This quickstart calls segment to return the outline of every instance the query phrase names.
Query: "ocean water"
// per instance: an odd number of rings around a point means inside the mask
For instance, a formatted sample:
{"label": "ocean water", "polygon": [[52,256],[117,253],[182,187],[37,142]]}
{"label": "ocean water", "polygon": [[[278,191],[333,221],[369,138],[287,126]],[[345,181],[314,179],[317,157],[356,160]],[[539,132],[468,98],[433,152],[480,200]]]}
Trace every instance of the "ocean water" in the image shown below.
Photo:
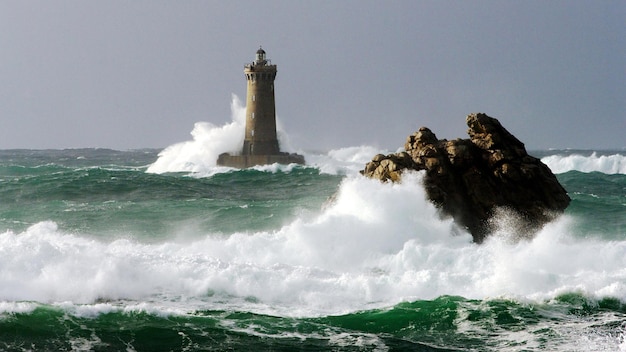
{"label": "ocean water", "polygon": [[214,165],[219,153],[236,151],[243,141],[244,107],[233,95],[232,122],[219,126],[206,123],[195,124],[191,139],[160,150],[119,151],[100,149],[45,150],[0,150],[0,351],[626,351],[626,151],[550,150],[532,152],[553,170],[573,200],[566,212],[530,239],[515,233],[515,218],[500,213],[495,232],[481,245],[473,244],[470,235],[442,216],[426,198],[419,173],[406,174],[401,184],[383,183],[361,177],[358,171],[377,153],[389,153],[371,146],[356,146],[322,152],[295,151],[278,121],[279,139],[283,150],[305,154],[307,165],[269,165],[239,171]]}
{"label": "ocean water", "polygon": [[359,176],[358,170],[379,150],[365,145],[306,155],[308,166],[264,166],[240,171],[216,167],[208,149],[201,147],[205,133],[224,128],[206,126],[190,140],[163,150],[118,151],[97,149],[63,150],[0,150],[0,350],[5,351],[416,351],[626,351],[626,151],[551,150],[530,152],[550,166],[573,199],[565,214],[547,226],[531,240],[518,238],[505,214],[498,220],[499,229],[482,246],[471,243],[471,236],[443,217],[425,198],[420,173],[409,174],[401,184],[385,184]]}

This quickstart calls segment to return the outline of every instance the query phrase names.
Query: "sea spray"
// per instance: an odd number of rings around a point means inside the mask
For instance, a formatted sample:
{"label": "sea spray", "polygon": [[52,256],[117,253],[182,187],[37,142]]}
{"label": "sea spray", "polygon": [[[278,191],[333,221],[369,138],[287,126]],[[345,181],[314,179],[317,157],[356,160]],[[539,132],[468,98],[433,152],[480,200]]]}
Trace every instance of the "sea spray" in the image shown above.
{"label": "sea spray", "polygon": [[557,175],[574,200],[564,215],[546,226],[534,237],[521,240],[504,212],[494,222],[500,225],[485,243],[478,245],[426,200],[420,174],[408,174],[404,183],[385,184],[360,177],[356,170],[362,163],[350,155],[369,154],[368,147],[351,147],[321,154],[317,166],[270,166],[201,175],[193,172],[153,174],[143,172],[158,152],[68,151],[7,151],[0,154],[0,350],[19,350],[26,346],[33,350],[201,350],[336,350],[359,351],[397,350],[574,351],[624,351],[626,324],[624,201],[624,175],[571,171]]}
{"label": "sea spray", "polygon": [[126,239],[100,241],[65,233],[53,223],[42,222],[19,234],[8,232],[1,235],[0,300],[53,302],[64,301],[91,303],[101,300],[153,300],[160,295],[197,300],[196,309],[214,300],[223,301],[226,297],[255,298],[246,304],[247,309],[268,313],[290,315],[309,315],[332,314],[371,307],[391,306],[405,300],[432,299],[445,294],[477,299],[505,296],[543,301],[561,293],[575,291],[598,297],[611,296],[626,301],[626,241],[577,240],[568,235],[571,221],[564,217],[547,226],[532,240],[512,242],[496,234],[483,245],[472,244],[469,235],[456,228],[450,219],[438,219],[437,210],[426,200],[417,175],[408,175],[402,184],[386,184],[358,177],[350,177],[344,180],[333,203],[311,220],[297,219],[277,230],[252,233],[208,234],[198,240],[146,244]]}
{"label": "sea spray", "polygon": [[[165,148],[154,163],[148,167],[147,172],[152,173],[181,172],[189,172],[207,176],[222,171],[228,171],[226,167],[216,167],[218,156],[223,153],[239,154],[243,145],[245,126],[245,118],[246,108],[234,93],[231,102],[231,121],[221,126],[217,126],[207,122],[197,122],[191,133],[193,140],[178,143]],[[293,152],[294,150],[280,121],[277,117],[277,134],[282,152]]]}
{"label": "sea spray", "polygon": [[231,102],[231,122],[219,127],[207,122],[200,122],[196,123],[191,133],[193,140],[179,143],[169,146],[160,153],[158,158],[146,171],[152,173],[177,172],[186,172],[203,173],[216,166],[218,155],[225,152],[237,153],[243,144],[245,125],[245,107],[237,96],[233,94]]}
{"label": "sea spray", "polygon": [[380,153],[387,154],[390,152],[381,150],[372,146],[365,145],[349,147],[333,149],[325,153],[305,153],[306,159],[308,164],[320,170],[320,173],[346,175],[350,174],[355,175],[359,173],[367,162],[371,160],[372,156]]}
{"label": "sea spray", "polygon": [[557,154],[544,157],[540,160],[544,163],[556,174],[564,173],[573,170],[583,172],[599,172],[607,174],[626,174],[626,156],[618,153],[605,155],[598,155],[599,153],[595,151],[586,156],[578,153],[563,155]]}

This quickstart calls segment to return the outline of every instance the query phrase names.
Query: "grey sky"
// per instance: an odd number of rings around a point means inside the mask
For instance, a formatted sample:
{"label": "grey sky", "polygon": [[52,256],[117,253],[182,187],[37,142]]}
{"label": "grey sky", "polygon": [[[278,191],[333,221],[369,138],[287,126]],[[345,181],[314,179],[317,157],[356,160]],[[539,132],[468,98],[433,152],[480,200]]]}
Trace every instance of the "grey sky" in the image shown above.
{"label": "grey sky", "polygon": [[154,1],[10,1],[0,0],[0,148],[54,148],[105,147],[119,149],[166,146],[189,139],[194,122],[206,121],[219,125],[230,121],[231,92],[245,98],[244,64],[251,61],[260,44],[278,69],[276,87],[277,113],[295,148],[309,150],[321,150],[365,144],[393,150],[403,145],[406,136],[421,126],[428,126],[441,138],[466,138],[465,115],[482,111],[498,119],[530,149],[557,148],[626,148],[626,1]]}

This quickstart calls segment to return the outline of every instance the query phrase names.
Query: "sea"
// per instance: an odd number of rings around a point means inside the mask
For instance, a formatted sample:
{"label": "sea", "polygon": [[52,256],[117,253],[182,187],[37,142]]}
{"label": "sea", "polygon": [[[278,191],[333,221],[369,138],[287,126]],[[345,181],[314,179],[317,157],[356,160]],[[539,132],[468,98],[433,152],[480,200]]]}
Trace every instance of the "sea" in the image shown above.
{"label": "sea", "polygon": [[482,245],[473,243],[469,234],[444,216],[426,199],[421,172],[406,173],[401,183],[383,183],[363,177],[358,171],[376,154],[389,152],[372,146],[356,146],[324,151],[303,152],[307,165],[269,165],[240,170],[215,166],[215,134],[228,136],[228,127],[199,123],[194,130],[193,139],[166,148],[118,151],[106,149],[0,150],[0,351],[626,351],[626,150],[541,150],[529,152],[547,164],[573,199],[566,212],[531,237],[515,233],[514,218],[500,213],[496,229]]}

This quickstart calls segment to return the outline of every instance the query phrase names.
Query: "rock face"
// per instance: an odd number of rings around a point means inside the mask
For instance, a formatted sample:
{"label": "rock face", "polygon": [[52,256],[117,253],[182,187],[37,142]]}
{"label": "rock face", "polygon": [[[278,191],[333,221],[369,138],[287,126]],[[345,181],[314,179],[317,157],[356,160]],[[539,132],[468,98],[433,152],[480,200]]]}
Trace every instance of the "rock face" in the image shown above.
{"label": "rock face", "polygon": [[538,159],[527,154],[524,144],[506,130],[498,120],[481,113],[467,115],[469,139],[439,140],[430,129],[423,127],[407,138],[404,152],[387,155],[377,154],[361,173],[366,176],[384,181],[399,181],[404,170],[426,170],[424,181],[428,197],[443,213],[452,216],[457,224],[467,229],[478,243],[482,242],[487,234],[493,230],[490,220],[497,212],[506,211],[514,215],[519,230],[524,233],[531,234],[553,219],[568,206],[570,199],[550,169]]}

